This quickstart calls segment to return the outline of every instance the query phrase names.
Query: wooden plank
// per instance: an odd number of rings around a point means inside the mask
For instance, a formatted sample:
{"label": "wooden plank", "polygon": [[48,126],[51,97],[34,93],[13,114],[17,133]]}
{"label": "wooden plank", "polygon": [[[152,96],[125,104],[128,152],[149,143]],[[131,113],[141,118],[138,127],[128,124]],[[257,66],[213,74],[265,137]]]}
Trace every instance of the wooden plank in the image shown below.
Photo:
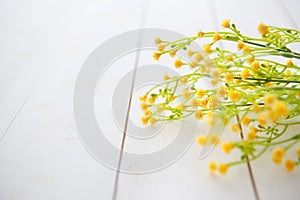
{"label": "wooden plank", "polygon": [[[207,168],[209,162],[212,160],[225,162],[239,157],[239,155],[234,153],[225,157],[220,148],[216,148],[209,157],[203,160],[199,160],[201,148],[194,142],[183,156],[169,167],[152,173],[132,174],[121,173],[120,175],[117,199],[197,199],[201,198],[208,199],[252,199],[254,198],[246,166],[232,169],[227,176],[222,177],[218,175],[214,176],[210,174]],[[161,1],[156,0],[149,2],[146,27],[152,27],[165,28],[183,33],[187,35],[193,35],[199,30],[214,30],[216,23],[213,16],[212,5],[207,1],[197,1],[189,0],[179,6],[170,1]],[[155,137],[148,139],[138,139],[127,136],[125,144],[125,151],[140,154],[145,154],[157,151],[163,148],[174,140],[176,129],[171,129],[166,131]],[[238,135],[232,135],[227,128],[222,136],[225,141],[229,139],[234,140],[240,139]],[[140,59],[140,65],[149,63],[153,65],[153,61],[150,61],[151,53],[144,52],[143,59]],[[162,58],[159,64],[172,66],[172,62],[166,58]],[[138,106],[134,106],[131,112],[141,114]],[[199,135],[206,127],[205,123],[203,127],[199,126]],[[193,131],[195,124],[191,124],[188,130]],[[132,116],[132,120],[138,120],[137,115]],[[127,160],[125,164],[130,165],[130,161]],[[137,79],[142,75],[137,74]],[[160,162],[160,159],[155,161]]]}
{"label": "wooden plank", "polygon": [[[1,102],[0,109],[7,107],[9,115],[5,113],[5,121],[1,122],[1,127],[7,127],[13,115],[18,109],[19,101],[14,103],[13,98],[24,99],[29,89],[33,91],[9,128],[7,133],[0,144],[0,199],[20,199],[24,200],[35,199],[111,199],[115,171],[104,166],[95,160],[83,147],[79,139],[73,116],[72,101],[74,86],[80,67],[89,54],[100,44],[116,34],[138,28],[140,23],[141,5],[140,1],[132,1],[132,5],[123,1],[92,1],[86,2],[72,1],[38,1],[32,0],[25,2],[21,1],[13,2],[1,2],[1,35],[9,40],[1,45],[1,65],[5,63],[4,59],[11,59],[5,68],[1,68],[1,77],[12,72],[15,82],[5,82],[7,91],[1,90],[2,94],[7,100]],[[33,82],[34,86],[30,85],[24,89],[26,81],[31,80],[34,76],[30,73],[38,68],[41,72]],[[111,139],[116,146],[120,146],[121,132],[115,127],[111,128],[118,130]],[[128,70],[133,66],[130,59],[127,63],[123,63],[123,69]],[[9,69],[8,64],[14,64],[16,69]],[[30,54],[29,58],[23,59],[22,54]],[[16,89],[12,89],[11,84],[17,85]],[[22,65],[22,71],[16,68]]]}

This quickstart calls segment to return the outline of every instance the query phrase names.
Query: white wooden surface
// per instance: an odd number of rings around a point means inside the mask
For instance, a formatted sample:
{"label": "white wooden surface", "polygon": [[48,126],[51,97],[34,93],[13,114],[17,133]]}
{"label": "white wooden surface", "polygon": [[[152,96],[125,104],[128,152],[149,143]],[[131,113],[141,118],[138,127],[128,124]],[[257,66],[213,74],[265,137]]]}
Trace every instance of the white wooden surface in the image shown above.
{"label": "white wooden surface", "polygon": [[[100,164],[84,149],[79,139],[73,118],[72,97],[76,77],[82,64],[91,51],[113,35],[140,27],[140,18],[144,11],[146,16],[145,27],[167,28],[188,35],[193,35],[199,30],[216,30],[223,19],[229,18],[237,24],[242,31],[248,34],[256,34],[256,26],[262,21],[268,24],[293,27],[300,27],[299,3],[295,0],[280,1],[262,0],[245,1],[231,0],[223,1],[219,0],[205,1],[188,0],[181,2],[154,0],[148,2],[146,11],[143,5],[147,2],[134,0],[71,1],[65,0],[59,1],[33,0],[23,1],[17,0],[0,2],[0,150],[0,200],[10,200],[67,199],[82,200],[111,199],[114,185],[115,171]],[[211,176],[207,170],[207,165],[210,160],[220,160],[233,159],[236,155],[226,156],[217,148],[208,159],[198,160],[200,148],[194,143],[181,159],[166,169],[150,174],[135,175],[120,173],[119,185],[116,199],[255,199],[246,165],[231,169],[226,176]],[[252,163],[255,180],[261,199],[299,199],[300,192],[297,188],[300,183],[300,173],[298,169],[292,174],[287,174],[284,170],[274,167],[266,158]],[[125,143],[125,150],[142,150],[138,143],[130,140]],[[110,138],[116,146],[121,143],[121,130],[119,136]],[[169,141],[159,141],[164,143]]]}

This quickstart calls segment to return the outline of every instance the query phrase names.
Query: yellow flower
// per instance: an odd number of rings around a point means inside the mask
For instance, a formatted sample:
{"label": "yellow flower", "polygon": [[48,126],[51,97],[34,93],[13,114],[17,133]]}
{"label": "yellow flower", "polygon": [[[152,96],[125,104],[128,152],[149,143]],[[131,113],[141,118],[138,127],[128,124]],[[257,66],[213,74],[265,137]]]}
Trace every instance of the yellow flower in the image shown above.
{"label": "yellow flower", "polygon": [[225,153],[229,154],[234,147],[234,146],[232,142],[227,142],[229,143],[224,143],[222,144],[222,148]]}
{"label": "yellow flower", "polygon": [[201,110],[197,110],[199,111],[196,111],[195,115],[196,119],[201,120],[202,119],[204,115],[202,111]]}
{"label": "yellow flower", "polygon": [[248,69],[244,69],[241,74],[241,76],[244,80],[245,79],[250,77],[250,73]]}
{"label": "yellow flower", "polygon": [[223,28],[229,28],[230,26],[230,21],[231,20],[227,19],[223,21],[221,25]]}
{"label": "yellow flower", "polygon": [[211,44],[204,44],[203,47],[204,52],[207,52],[205,53],[210,54],[212,52],[211,48]]}
{"label": "yellow flower", "polygon": [[149,117],[145,116],[142,116],[141,120],[144,125],[147,125],[149,121]]}
{"label": "yellow flower", "polygon": [[174,57],[176,55],[176,51],[172,51],[174,50],[170,51],[169,52],[170,57]]}
{"label": "yellow flower", "polygon": [[231,100],[231,101],[235,102],[239,101],[242,97],[242,93],[236,90],[231,90],[228,94],[228,95]]}
{"label": "yellow flower", "polygon": [[289,111],[285,102],[281,101],[279,101],[275,103],[275,106],[274,111],[276,115],[280,118],[285,118],[289,115]]}
{"label": "yellow flower", "polygon": [[296,165],[296,164],[293,160],[289,159],[287,159],[285,163],[285,167],[288,172],[292,172],[294,169]]}
{"label": "yellow flower", "polygon": [[199,98],[203,98],[205,94],[205,90],[199,89],[197,91],[197,95]]}
{"label": "yellow flower", "polygon": [[159,52],[153,52],[153,56],[154,60],[158,61],[161,55],[161,53]]}
{"label": "yellow flower", "polygon": [[203,55],[199,52],[195,55],[195,58],[194,62],[197,63],[198,63],[203,60]]}
{"label": "yellow flower", "polygon": [[150,109],[151,108],[147,108],[145,112],[144,113],[145,116],[150,116],[152,113]]}
{"label": "yellow flower", "polygon": [[230,127],[231,131],[232,129],[232,132],[239,133],[241,132],[239,124],[234,124],[230,125]]}
{"label": "yellow flower", "polygon": [[181,67],[183,64],[183,63],[180,58],[179,58],[175,60],[174,65],[176,69],[177,67],[177,69]]}
{"label": "yellow flower", "polygon": [[156,45],[158,45],[163,41],[161,39],[157,37],[156,39],[155,37],[155,41],[154,41]]}
{"label": "yellow flower", "polygon": [[225,76],[226,81],[229,83],[233,81],[234,75],[231,73],[226,73]]}
{"label": "yellow flower", "polygon": [[236,79],[235,82],[235,84],[239,84],[243,81],[240,79]]}
{"label": "yellow flower", "polygon": [[220,78],[220,71],[218,70],[214,70],[212,73],[212,77],[216,79]]}
{"label": "yellow flower", "polygon": [[165,47],[165,45],[161,44],[160,44],[156,47],[159,49],[157,50],[161,52],[164,51]]}
{"label": "yellow flower", "polygon": [[141,106],[142,110],[146,110],[148,108],[148,104],[147,103],[143,101],[141,104]]}
{"label": "yellow flower", "polygon": [[294,62],[293,64],[292,60],[288,60],[286,63],[287,66],[294,66]]}
{"label": "yellow flower", "polygon": [[242,124],[245,126],[247,126],[251,123],[251,119],[247,116],[245,116],[242,120]]}
{"label": "yellow flower", "polygon": [[247,135],[248,140],[254,140],[256,137],[256,132],[252,131],[253,130],[250,130]]}
{"label": "yellow flower", "polygon": [[186,105],[185,105],[181,103],[182,104],[177,105],[177,107],[176,108],[180,110],[184,110],[186,107]]}
{"label": "yellow flower", "polygon": [[246,53],[250,53],[252,50],[248,45],[244,45],[243,48],[243,52]]}
{"label": "yellow flower", "polygon": [[285,78],[291,77],[290,76],[292,72],[289,70],[288,69],[285,73]]}
{"label": "yellow flower", "polygon": [[255,58],[256,57],[252,56],[247,59],[247,63],[251,65],[255,60]]}
{"label": "yellow flower", "polygon": [[227,57],[226,59],[228,62],[233,61],[233,57],[231,56]]}
{"label": "yellow flower", "polygon": [[213,38],[214,42],[215,42],[221,39],[221,36],[217,33],[216,33]]}
{"label": "yellow flower", "polygon": [[258,131],[258,129],[256,127],[252,126],[250,126],[250,131],[254,132],[255,133],[259,132]]}
{"label": "yellow flower", "polygon": [[149,103],[153,104],[155,102],[156,98],[155,97],[151,97],[148,99]]}
{"label": "yellow flower", "polygon": [[255,71],[260,69],[260,63],[257,61],[256,61],[252,63],[251,66],[252,70]]}
{"label": "yellow flower", "polygon": [[238,49],[238,50],[242,50],[244,48],[245,44],[241,41],[239,41],[237,45]]}
{"label": "yellow flower", "polygon": [[283,158],[285,154],[285,150],[281,148],[276,148],[273,152],[272,158],[273,162],[277,164],[281,164],[282,160],[282,158]]}
{"label": "yellow flower", "polygon": [[252,105],[252,110],[254,113],[258,113],[262,110],[261,109],[259,105],[255,103],[255,104]]}
{"label": "yellow flower", "polygon": [[210,82],[213,87],[216,86],[217,86],[218,82],[218,80],[217,79],[213,79],[211,80],[210,81]]}
{"label": "yellow flower", "polygon": [[193,108],[197,108],[200,104],[200,100],[198,99],[194,99],[191,101],[191,105]]}
{"label": "yellow flower", "polygon": [[144,96],[140,96],[139,99],[141,101],[146,101],[147,100],[147,96],[145,94]]}
{"label": "yellow flower", "polygon": [[275,96],[271,94],[266,94],[264,97],[264,104],[267,106],[272,106],[277,100]]}
{"label": "yellow flower", "polygon": [[261,22],[258,27],[257,29],[262,36],[263,36],[269,32],[269,30],[268,26],[267,26],[263,23]]}
{"label": "yellow flower", "polygon": [[203,136],[198,136],[196,140],[198,144],[202,146],[203,145],[206,143],[206,138]]}
{"label": "yellow flower", "polygon": [[215,162],[210,162],[209,165],[209,169],[210,173],[214,173],[217,169],[217,164],[216,166]]}
{"label": "yellow flower", "polygon": [[199,38],[203,37],[205,33],[201,31],[200,30],[197,34],[198,39]]}
{"label": "yellow flower", "polygon": [[219,87],[218,91],[218,95],[221,97],[225,97],[226,93],[227,95],[227,91],[226,87],[222,86],[220,87]]}
{"label": "yellow flower", "polygon": [[209,100],[208,105],[209,103],[209,108],[215,108],[218,104],[218,98],[214,95],[210,97]]}
{"label": "yellow flower", "polygon": [[201,99],[200,104],[201,106],[206,107],[208,103],[208,100],[206,99],[202,100]]}
{"label": "yellow flower", "polygon": [[167,75],[169,74],[164,74],[164,75],[163,79],[166,80],[167,80],[171,78]]}
{"label": "yellow flower", "polygon": [[261,114],[260,115],[258,119],[258,121],[259,125],[264,126],[268,125],[267,124],[267,115],[265,112]]}
{"label": "yellow flower", "polygon": [[188,57],[192,57],[193,56],[195,52],[191,51],[193,50],[188,49],[187,53]]}
{"label": "yellow flower", "polygon": [[221,163],[219,166],[219,172],[222,174],[226,174],[228,169],[228,165]]}

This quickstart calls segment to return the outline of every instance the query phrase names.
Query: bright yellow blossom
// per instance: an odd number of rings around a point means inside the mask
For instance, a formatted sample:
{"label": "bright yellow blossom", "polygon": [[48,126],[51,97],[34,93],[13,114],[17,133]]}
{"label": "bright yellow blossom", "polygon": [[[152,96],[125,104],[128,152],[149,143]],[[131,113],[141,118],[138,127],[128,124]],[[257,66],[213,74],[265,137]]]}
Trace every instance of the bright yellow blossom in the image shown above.
{"label": "bright yellow blossom", "polygon": [[236,90],[231,90],[228,94],[228,95],[231,100],[231,101],[235,102],[239,101],[242,97],[242,93]]}
{"label": "bright yellow blossom", "polygon": [[231,83],[233,81],[234,77],[235,76],[231,73],[226,73],[225,76],[226,81],[229,83]]}
{"label": "bright yellow blossom", "polygon": [[258,28],[259,33],[263,36],[269,32],[269,30],[268,26],[267,26],[263,23],[261,22],[258,27],[257,30]]}
{"label": "bright yellow blossom", "polygon": [[238,50],[242,50],[244,48],[245,44],[241,41],[239,41],[237,45],[238,49]]}
{"label": "bright yellow blossom", "polygon": [[266,94],[264,97],[264,104],[267,106],[272,106],[277,100],[275,96],[271,94]]}
{"label": "bright yellow blossom", "polygon": [[252,70],[255,71],[259,70],[260,68],[260,63],[257,61],[256,61],[252,63],[251,66]]}
{"label": "bright yellow blossom", "polygon": [[221,25],[223,28],[229,28],[230,26],[230,21],[231,20],[227,19],[223,21]]}
{"label": "bright yellow blossom", "polygon": [[212,52],[211,48],[211,44],[204,44],[203,47],[204,52],[207,52],[205,53],[210,54]]}
{"label": "bright yellow blossom", "polygon": [[283,158],[285,154],[285,150],[281,148],[276,148],[273,152],[272,159],[275,164],[281,164],[282,162],[282,158]]}
{"label": "bright yellow blossom", "polygon": [[285,167],[288,172],[292,172],[294,169],[296,165],[294,161],[290,159],[287,159],[285,163]]}
{"label": "bright yellow blossom", "polygon": [[213,38],[214,42],[219,41],[217,40],[221,40],[221,36],[217,33],[216,33]]}
{"label": "bright yellow blossom", "polygon": [[248,116],[246,116],[242,119],[242,123],[244,126],[248,126],[250,124],[251,120]]}
{"label": "bright yellow blossom", "polygon": [[149,117],[145,116],[142,116],[141,120],[144,125],[147,125],[149,121]]}
{"label": "bright yellow blossom", "polygon": [[201,110],[199,110],[195,112],[195,115],[196,119],[200,120],[203,119],[204,114],[203,113]]}
{"label": "bright yellow blossom", "polygon": [[161,53],[159,52],[155,52],[157,51],[153,52],[153,56],[154,60],[158,61],[161,55]]}
{"label": "bright yellow blossom", "polygon": [[229,127],[231,128],[232,132],[238,133],[242,132],[241,131],[239,124],[233,124]]}
{"label": "bright yellow blossom", "polygon": [[281,101],[277,101],[274,106],[274,110],[275,114],[279,117],[277,118],[285,118],[289,115],[289,111],[287,106],[285,102]]}
{"label": "bright yellow blossom", "polygon": [[206,143],[206,137],[202,136],[198,136],[196,140],[198,144],[202,146],[203,145]]}
{"label": "bright yellow blossom", "polygon": [[243,70],[241,74],[241,76],[244,80],[245,79],[250,77],[250,73],[248,69],[247,68]]}
{"label": "bright yellow blossom", "polygon": [[174,65],[176,69],[177,67],[177,69],[181,67],[183,64],[183,63],[180,58],[179,58],[175,60]]}
{"label": "bright yellow blossom", "polygon": [[206,90],[198,89],[197,91],[197,95],[199,98],[203,98],[206,92],[204,91]]}
{"label": "bright yellow blossom", "polygon": [[221,163],[219,166],[219,172],[222,174],[226,174],[228,170],[228,165]]}
{"label": "bright yellow blossom", "polygon": [[199,38],[203,37],[205,33],[201,31],[200,30],[197,34],[198,39]]}
{"label": "bright yellow blossom", "polygon": [[214,173],[217,169],[217,164],[216,166],[215,162],[210,162],[209,165],[209,169],[210,173]]}
{"label": "bright yellow blossom", "polygon": [[292,60],[288,60],[286,63],[287,66],[294,66],[294,62],[293,64]]}
{"label": "bright yellow blossom", "polygon": [[247,139],[250,140],[254,140],[256,137],[256,132],[255,132],[251,130],[250,130],[247,135]]}
{"label": "bright yellow blossom", "polygon": [[228,143],[224,143],[222,144],[222,148],[225,153],[229,154],[234,147],[233,143],[231,142],[226,142]]}

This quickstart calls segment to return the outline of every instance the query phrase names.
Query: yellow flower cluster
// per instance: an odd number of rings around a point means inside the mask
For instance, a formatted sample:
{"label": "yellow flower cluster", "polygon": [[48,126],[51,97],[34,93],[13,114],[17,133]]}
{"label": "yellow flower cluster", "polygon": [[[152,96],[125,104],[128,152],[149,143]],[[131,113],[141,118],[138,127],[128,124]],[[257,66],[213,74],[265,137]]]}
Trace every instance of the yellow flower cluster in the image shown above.
{"label": "yellow flower cluster", "polygon": [[[227,155],[233,150],[241,152],[241,160],[218,165],[212,161],[209,165],[209,170],[213,173],[217,171],[225,175],[229,168],[258,158],[269,148],[274,148],[272,159],[274,163],[279,164],[283,163],[287,171],[292,172],[300,163],[300,148],[296,150],[297,159],[289,158],[285,159],[286,152],[292,149],[300,140],[300,132],[289,136],[284,136],[289,127],[299,125],[300,105],[300,66],[299,67],[300,53],[286,46],[300,41],[300,32],[296,30],[271,26],[261,23],[256,28],[262,37],[254,38],[242,34],[230,20],[226,18],[221,25],[225,29],[220,32],[206,32],[200,31],[194,36],[174,41],[166,41],[159,38],[154,39],[158,49],[153,52],[153,58],[158,61],[162,55],[169,54],[173,59],[179,51],[185,51],[188,59],[174,58],[173,66],[177,69],[188,67],[191,72],[181,76],[173,77],[165,74],[163,78],[164,82],[150,89],[144,96],[140,97],[143,114],[141,118],[142,123],[146,125],[155,125],[158,121],[178,120],[192,116],[198,120],[205,120],[209,126],[216,126],[227,125],[231,119],[237,119],[229,127],[231,131],[238,134],[243,138],[239,141],[222,142],[221,147]],[[219,133],[196,137],[198,145],[216,145],[220,142]],[[232,42],[236,44],[237,50],[216,48],[214,44],[221,40],[225,42]],[[196,40],[202,42],[202,49],[191,49],[190,45]],[[196,84],[202,81],[208,82],[209,87],[204,89]],[[285,62],[277,60],[281,56]],[[206,39],[211,39],[208,43]],[[175,103],[175,99],[180,102]]]}

